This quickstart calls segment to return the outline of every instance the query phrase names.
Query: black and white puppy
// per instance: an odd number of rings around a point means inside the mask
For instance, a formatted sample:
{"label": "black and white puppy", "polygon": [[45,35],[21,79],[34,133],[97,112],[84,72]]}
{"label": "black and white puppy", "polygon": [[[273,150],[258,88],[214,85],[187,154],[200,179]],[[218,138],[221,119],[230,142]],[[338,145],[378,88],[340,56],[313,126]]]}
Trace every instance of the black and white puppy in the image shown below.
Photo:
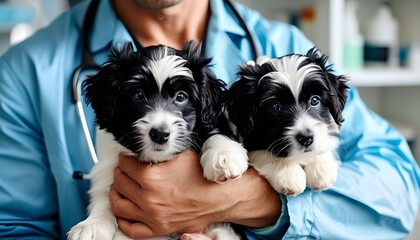
{"label": "black and white puppy", "polygon": [[347,98],[347,80],[345,76],[338,76],[334,74],[331,65],[327,65],[327,57],[313,47],[306,55],[293,54],[273,59],[266,58],[263,63],[242,65],[239,71],[239,80],[232,85],[227,106],[230,120],[236,125],[238,132],[243,139],[244,146],[249,152],[250,164],[262,175],[266,177],[271,184],[277,191],[287,195],[296,195],[304,191],[307,185],[315,190],[323,190],[330,187],[336,179],[338,164],[335,153],[339,143],[338,131],[343,120],[341,114]]}
{"label": "black and white puppy", "polygon": [[[99,162],[92,169],[92,184],[90,192],[89,217],[72,228],[68,235],[68,239],[96,239],[100,240],[116,238],[121,239],[126,238],[118,229],[115,217],[111,210],[108,194],[113,180],[113,172],[118,163],[118,152],[130,153],[142,162],[157,163],[163,162],[188,149],[202,152],[201,163],[206,178],[212,182],[240,176],[248,167],[247,151],[237,142],[225,136],[231,136],[228,123],[222,111],[222,95],[226,92],[225,84],[214,76],[207,66],[211,60],[201,56],[201,45],[193,42],[187,42],[181,51],[162,45],[148,47],[135,53],[130,42],[120,50],[114,48],[108,61],[97,74],[88,78],[84,90],[87,100],[95,111],[99,128],[96,137]],[[227,224],[215,224],[207,232],[212,238],[223,239],[239,239]]]}

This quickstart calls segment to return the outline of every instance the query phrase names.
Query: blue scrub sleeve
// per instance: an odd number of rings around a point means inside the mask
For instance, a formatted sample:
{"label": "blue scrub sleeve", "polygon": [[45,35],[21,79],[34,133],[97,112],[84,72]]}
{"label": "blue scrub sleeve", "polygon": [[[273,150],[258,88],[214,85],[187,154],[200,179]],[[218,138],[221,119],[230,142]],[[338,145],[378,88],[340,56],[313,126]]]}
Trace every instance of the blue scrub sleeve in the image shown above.
{"label": "blue scrub sleeve", "polygon": [[[30,89],[23,80],[18,78],[5,59],[0,58],[0,174],[0,239],[58,239],[58,214],[56,206],[55,184],[51,177],[46,157],[46,152],[41,131],[37,121],[37,100],[32,98],[32,91],[36,90],[36,85]],[[18,69],[26,71],[27,76],[31,76],[29,69]]]}
{"label": "blue scrub sleeve", "polygon": [[280,217],[274,225],[263,228],[249,228],[245,229],[245,233],[248,239],[256,239],[277,240],[283,236],[289,227],[289,217],[287,203],[287,199],[284,195],[280,194],[280,198],[282,202],[282,206],[281,215]]}

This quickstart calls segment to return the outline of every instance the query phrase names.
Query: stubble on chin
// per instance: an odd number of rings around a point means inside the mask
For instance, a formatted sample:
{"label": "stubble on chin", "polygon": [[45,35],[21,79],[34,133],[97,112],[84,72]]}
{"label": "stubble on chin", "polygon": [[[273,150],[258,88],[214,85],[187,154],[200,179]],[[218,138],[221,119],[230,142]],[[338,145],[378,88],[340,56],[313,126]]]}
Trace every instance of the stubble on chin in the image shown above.
{"label": "stubble on chin", "polygon": [[135,3],[139,5],[144,8],[152,10],[157,10],[166,8],[174,6],[183,1],[184,0],[131,0]]}

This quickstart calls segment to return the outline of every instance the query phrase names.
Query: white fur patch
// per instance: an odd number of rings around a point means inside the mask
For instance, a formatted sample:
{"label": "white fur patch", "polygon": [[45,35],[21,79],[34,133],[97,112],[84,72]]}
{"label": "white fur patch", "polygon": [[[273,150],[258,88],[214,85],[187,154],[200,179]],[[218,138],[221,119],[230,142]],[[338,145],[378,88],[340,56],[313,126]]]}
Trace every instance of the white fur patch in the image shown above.
{"label": "white fur patch", "polygon": [[216,134],[207,139],[203,145],[201,158],[200,162],[203,169],[204,175],[205,178],[212,181],[223,181],[231,178],[235,178],[242,175],[246,171],[248,167],[248,160],[247,151],[241,144],[222,135]]}
{"label": "white fur patch", "polygon": [[[181,133],[182,134],[185,135],[185,131],[187,131],[187,124],[183,118],[165,110],[157,109],[157,110],[150,112],[140,119],[136,121],[134,126],[138,129],[139,134],[141,135],[142,146],[141,153],[142,151],[141,160],[147,162],[151,162],[156,163],[164,161],[169,159],[172,157],[182,149],[185,149],[185,145],[177,139]],[[160,127],[168,128],[167,129],[170,133],[168,141],[164,144],[158,144],[152,141],[149,135],[150,130],[153,128],[158,128]]]}
{"label": "white fur patch", "polygon": [[[297,113],[295,125],[291,126],[286,134],[288,137],[288,141],[293,145],[292,148],[293,150],[290,158],[296,160],[299,164],[306,165],[308,160],[308,159],[322,153],[335,150],[339,144],[338,138],[330,135],[331,130],[329,129],[329,125],[320,120],[314,118],[305,112]],[[314,136],[313,143],[309,147],[311,151],[303,152],[302,148],[295,138],[296,135],[301,132],[305,132],[308,130],[312,132]],[[336,125],[335,122],[331,122],[332,125]]]}
{"label": "white fur patch", "polygon": [[297,195],[303,192],[307,186],[317,191],[320,191],[331,187],[335,181],[337,176],[338,162],[335,158],[333,152],[327,152],[305,160],[306,164],[299,164],[299,162],[289,159],[275,157],[271,153],[263,150],[249,152],[249,157],[250,165],[254,167],[259,173],[266,178],[275,190],[287,195]]}
{"label": "white fur patch", "polygon": [[113,172],[118,163],[118,152],[130,152],[115,141],[113,135],[105,130],[101,130],[97,129],[97,142],[98,162],[92,169],[91,176],[92,174],[92,185],[89,191],[90,197],[90,202],[88,207],[89,215],[87,219],[72,227],[68,234],[68,239],[72,240],[87,239],[112,239],[115,233],[119,231],[115,217],[111,210],[109,198],[109,193],[110,187],[113,182]]}
{"label": "white fur patch", "polygon": [[204,230],[205,235],[212,239],[213,240],[237,240],[241,239],[239,237],[230,226],[228,223],[214,223]]}
{"label": "white fur patch", "polygon": [[314,161],[309,164],[305,166],[306,179],[306,183],[308,187],[310,187],[315,190],[321,190],[326,189],[332,186],[332,184],[336,181],[337,175],[337,170],[339,163],[335,158],[334,154],[331,152],[326,152],[315,157]]}
{"label": "white fur patch", "polygon": [[277,191],[287,195],[297,195],[301,193],[305,190],[306,186],[306,180],[305,173],[301,165],[294,161],[288,159],[278,158],[272,155],[271,153],[264,150],[259,150],[257,151],[253,151],[249,153],[250,165],[254,167],[259,173],[267,179],[273,188]]}
{"label": "white fur patch", "polygon": [[174,55],[168,55],[164,54],[162,58],[158,60],[149,62],[147,68],[150,69],[160,89],[161,89],[164,82],[169,78],[176,76],[184,76],[192,78],[192,74],[190,70],[185,66],[186,60],[178,56]]}
{"label": "white fur patch", "polygon": [[279,71],[275,72],[271,72],[266,74],[261,78],[268,77],[274,81],[282,83],[288,86],[292,92],[295,97],[296,103],[300,92],[305,78],[310,72],[315,71],[319,71],[319,66],[315,64],[310,64],[299,67],[302,62],[308,58],[300,56],[294,56],[289,57],[285,57],[280,59],[273,59],[269,62]]}

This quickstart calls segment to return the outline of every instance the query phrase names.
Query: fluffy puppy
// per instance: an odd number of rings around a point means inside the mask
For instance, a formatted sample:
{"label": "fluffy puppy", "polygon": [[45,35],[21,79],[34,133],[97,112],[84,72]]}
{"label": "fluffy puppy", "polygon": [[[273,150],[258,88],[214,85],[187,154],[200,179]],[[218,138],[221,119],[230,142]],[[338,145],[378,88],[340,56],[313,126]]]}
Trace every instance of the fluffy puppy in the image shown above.
{"label": "fluffy puppy", "polygon": [[345,76],[336,76],[330,65],[327,65],[327,57],[319,52],[313,47],[306,55],[293,54],[273,59],[266,58],[263,63],[257,64],[253,63],[241,66],[239,72],[239,80],[232,85],[227,105],[230,120],[236,125],[238,132],[243,139],[244,146],[249,152],[250,164],[262,175],[266,177],[271,184],[277,191],[287,195],[296,195],[304,191],[307,185],[315,190],[323,190],[330,187],[336,179],[338,163],[335,155],[335,151],[339,144],[338,131],[343,120],[341,114],[347,98],[347,80]]}
{"label": "fluffy puppy", "polygon": [[[227,121],[222,112],[222,96],[226,89],[224,83],[216,78],[207,67],[211,60],[201,56],[201,45],[188,41],[181,51],[163,45],[147,47],[135,53],[130,42],[120,50],[114,48],[108,61],[97,74],[87,79],[84,90],[87,100],[95,111],[98,127],[96,141],[99,163],[92,168],[92,184],[90,192],[89,217],[72,228],[68,235],[68,239],[96,239],[101,240],[117,238],[122,239],[126,238],[117,228],[116,219],[111,210],[108,194],[113,180],[113,172],[118,163],[118,152],[125,152],[137,157],[139,161],[158,164],[190,148],[198,152],[202,151],[201,163],[206,178],[213,181],[223,180],[241,175],[248,167],[247,151],[237,142],[227,137],[231,135]],[[238,239],[228,224],[210,226],[206,233],[216,239]]]}

